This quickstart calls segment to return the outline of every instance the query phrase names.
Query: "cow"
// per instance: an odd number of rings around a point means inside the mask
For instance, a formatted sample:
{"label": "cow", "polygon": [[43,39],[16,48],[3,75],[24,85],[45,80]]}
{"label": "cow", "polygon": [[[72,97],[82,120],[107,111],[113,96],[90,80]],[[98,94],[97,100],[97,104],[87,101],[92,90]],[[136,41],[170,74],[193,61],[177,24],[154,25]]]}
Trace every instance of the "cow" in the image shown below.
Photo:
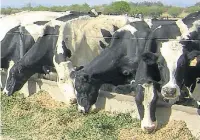
{"label": "cow", "polygon": [[136,74],[135,82],[136,86],[136,97],[135,99],[140,117],[141,123],[141,128],[146,132],[150,133],[156,130],[157,124],[155,113],[156,109],[156,103],[160,95],[167,99],[174,99],[178,98],[181,94],[181,90],[184,84],[185,75],[187,74],[190,61],[194,59],[198,55],[200,48],[199,49],[200,21],[200,11],[189,14],[186,18],[180,19],[175,22],[171,24],[162,25],[158,27],[149,35],[148,40],[145,47],[145,51],[142,55]]}
{"label": "cow", "polygon": [[200,86],[200,52],[198,56],[194,58],[194,60],[190,62],[190,67],[189,65],[186,75],[185,73],[184,81],[184,85],[182,89],[187,93],[189,93],[185,95],[187,95],[191,98],[193,102],[197,102],[195,103],[193,103],[195,107],[198,107],[196,108],[200,109],[200,96],[199,92]]}
{"label": "cow", "polygon": [[[22,12],[6,16],[0,19],[0,28],[1,32],[0,36],[1,44],[1,68],[8,69],[8,72],[17,60],[25,54],[22,53],[26,53],[37,40],[40,36],[42,33],[45,24],[51,20],[66,15],[70,14],[70,12],[64,12],[60,13],[56,12],[40,11],[29,12],[26,11]],[[24,45],[24,48],[17,47],[21,45],[21,46]],[[22,31],[23,33],[25,35],[22,35]],[[21,42],[24,40],[23,44]],[[6,89],[3,90],[6,92]]]}
{"label": "cow", "polygon": [[119,85],[131,84],[133,82],[140,58],[141,54],[143,53],[147,37],[150,32],[150,28],[146,22],[142,21],[137,21],[129,24],[119,29],[115,32],[111,41],[109,47],[96,57],[87,65],[86,65],[81,69],[75,72],[71,73],[71,75],[74,79],[75,87],[77,94],[78,110],[83,113],[88,113],[97,100],[100,88],[102,84],[112,84],[116,86]]}
{"label": "cow", "polygon": [[128,23],[127,17],[123,16],[107,16],[101,15],[97,17],[84,16],[80,17],[73,18],[73,15],[58,18],[49,22],[45,24],[45,27],[43,31],[43,34],[25,55],[11,68],[7,82],[7,91],[9,91],[9,95],[12,95],[15,91],[20,89],[30,76],[32,76],[34,73],[41,72],[43,66],[54,66],[58,75],[58,85],[61,91],[69,102],[75,102],[76,98],[75,96],[76,94],[74,90],[73,79],[70,78],[70,72],[73,71],[75,66],[81,66],[85,65],[95,57],[102,51],[106,48],[106,46],[110,40],[109,37],[111,37],[115,30]]}
{"label": "cow", "polygon": [[[65,19],[69,20],[73,18],[76,18],[80,16],[87,16],[91,15],[87,13],[82,13],[73,11],[69,11],[60,13],[55,12],[51,12],[43,11],[45,12],[40,12],[36,11],[38,12],[24,12],[11,15],[1,19],[0,22],[2,30],[1,35],[1,68],[8,68],[8,78],[9,76],[9,72],[11,68],[20,58],[21,49],[23,49],[22,53],[25,53],[32,48],[35,43],[43,36],[45,28],[49,28],[45,24],[49,22],[51,23],[50,20],[57,19],[59,22],[59,18],[60,19],[64,20]],[[6,93],[9,95],[8,91],[6,87],[7,83],[4,89],[4,93]],[[23,40],[23,48],[18,47]],[[23,39],[20,33],[23,32]]]}

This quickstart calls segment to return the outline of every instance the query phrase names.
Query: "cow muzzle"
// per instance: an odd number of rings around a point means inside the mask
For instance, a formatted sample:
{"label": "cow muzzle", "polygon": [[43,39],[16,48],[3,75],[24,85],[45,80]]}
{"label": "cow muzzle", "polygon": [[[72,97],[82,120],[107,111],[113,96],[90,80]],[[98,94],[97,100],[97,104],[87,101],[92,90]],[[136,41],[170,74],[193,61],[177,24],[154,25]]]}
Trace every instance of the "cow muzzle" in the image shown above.
{"label": "cow muzzle", "polygon": [[149,123],[146,123],[142,121],[141,124],[141,126],[142,130],[146,133],[150,133],[154,132],[157,128],[157,121]]}
{"label": "cow muzzle", "polygon": [[179,93],[180,89],[179,91],[177,87],[163,87],[161,91],[161,95],[162,94],[164,98],[169,99],[174,99],[178,97],[179,95]]}
{"label": "cow muzzle", "polygon": [[86,114],[90,112],[90,106],[82,107],[82,106],[78,104],[78,112],[85,114]]}

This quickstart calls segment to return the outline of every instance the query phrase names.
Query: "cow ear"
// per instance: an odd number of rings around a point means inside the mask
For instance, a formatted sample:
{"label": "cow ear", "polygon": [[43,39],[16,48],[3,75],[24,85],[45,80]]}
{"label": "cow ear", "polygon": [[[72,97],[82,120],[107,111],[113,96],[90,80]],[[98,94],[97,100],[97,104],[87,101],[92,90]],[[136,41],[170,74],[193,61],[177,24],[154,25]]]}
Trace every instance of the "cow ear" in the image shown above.
{"label": "cow ear", "polygon": [[192,51],[188,53],[187,52],[187,57],[189,60],[193,60],[195,57],[200,56],[200,51],[196,50]]}
{"label": "cow ear", "polygon": [[78,71],[84,68],[84,66],[80,66],[78,67],[74,67],[75,71]]}
{"label": "cow ear", "polygon": [[152,65],[156,63],[158,59],[158,55],[154,53],[150,52],[145,52],[147,53],[143,53],[142,56],[142,60],[149,65]]}
{"label": "cow ear", "polygon": [[189,61],[189,65],[192,66],[196,66],[199,61],[200,63],[200,51],[195,50],[190,52],[187,54],[187,57]]}

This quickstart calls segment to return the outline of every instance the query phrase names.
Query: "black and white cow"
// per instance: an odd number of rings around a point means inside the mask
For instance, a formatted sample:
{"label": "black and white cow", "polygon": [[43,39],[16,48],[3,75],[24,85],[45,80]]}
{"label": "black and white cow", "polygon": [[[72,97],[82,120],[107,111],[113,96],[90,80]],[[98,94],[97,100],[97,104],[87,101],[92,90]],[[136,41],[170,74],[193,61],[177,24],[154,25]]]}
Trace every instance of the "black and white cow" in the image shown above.
{"label": "black and white cow", "polygon": [[[26,12],[22,12],[6,16],[0,19],[0,28],[1,32],[0,36],[1,44],[1,68],[8,69],[8,72],[15,62],[19,60],[19,58],[25,55],[21,53],[25,53],[32,47],[32,46],[42,34],[43,30],[45,24],[51,20],[66,15],[70,14],[70,12],[64,12],[60,13],[56,12],[40,11],[34,11],[30,12],[24,11]],[[20,48],[20,46],[25,46],[23,47],[25,48]],[[6,88],[4,90],[6,93]],[[20,52],[21,49],[23,50]]]}
{"label": "black and white cow", "polygon": [[[25,53],[27,52],[40,56],[40,52],[34,52],[36,53],[28,51],[33,48],[37,48],[35,46],[41,45],[43,46],[40,46],[41,51],[47,47],[51,48],[53,53],[53,49],[51,46],[55,45],[54,37],[55,38],[59,38],[55,36],[58,35],[57,26],[60,26],[63,22],[63,20],[70,20],[74,18],[77,18],[81,16],[90,16],[88,13],[72,12],[69,11],[64,13],[50,12],[45,12],[47,11],[43,12],[23,12],[18,14],[5,17],[0,20],[1,25],[2,29],[1,36],[1,68],[8,68],[8,78],[10,73],[11,72],[9,72],[12,67],[20,58],[20,44],[21,46],[20,41],[23,42],[23,47],[24,45],[23,52]],[[43,36],[49,36],[52,35],[52,40],[54,44],[45,45],[40,43],[42,39],[40,38],[46,38]],[[8,94],[9,95],[11,95],[13,91],[12,90],[8,90],[9,85],[5,84],[4,92]],[[16,89],[12,89],[15,91],[21,88],[21,86],[16,86]],[[23,39],[21,36],[20,31],[20,27],[22,29],[23,35]],[[55,18],[57,22],[53,22]],[[39,72],[43,72],[42,68]],[[13,64],[8,66],[8,63]],[[26,80],[30,76],[27,76]],[[23,79],[22,82],[24,82]],[[31,66],[31,61],[30,64]],[[47,64],[48,66],[48,61]],[[29,64],[24,64],[27,65]]]}
{"label": "black and white cow", "polygon": [[34,73],[41,72],[43,66],[54,66],[58,74],[58,85],[61,91],[69,102],[73,102],[76,100],[73,82],[73,79],[70,79],[70,72],[74,70],[74,66],[84,65],[94,58],[96,56],[103,50],[100,46],[104,46],[108,43],[109,39],[103,39],[103,37],[110,37],[114,31],[120,27],[125,25],[128,21],[127,17],[119,16],[101,16],[97,17],[83,16],[75,14],[73,15],[67,15],[56,19],[46,23],[43,32],[43,36],[40,37],[29,50],[20,61],[17,62],[10,71],[10,75],[8,79],[7,90],[11,94],[15,91],[21,88],[28,78],[34,74]]}
{"label": "black and white cow", "polygon": [[198,55],[199,48],[200,22],[200,11],[190,14],[184,18],[179,20],[174,23],[167,25],[163,25],[158,27],[152,32],[148,38],[145,49],[145,53],[142,54],[142,58],[137,71],[136,78],[136,86],[137,84],[136,93],[136,102],[141,121],[141,126],[143,130],[148,132],[152,132],[157,128],[157,123],[155,114],[156,108],[156,103],[160,92],[162,96],[167,99],[175,99],[181,95],[181,89],[184,83],[185,76],[188,71],[188,67],[191,60]]}
{"label": "black and white cow", "polygon": [[104,51],[98,56],[92,60],[90,64],[87,65],[82,69],[74,73],[75,77],[75,88],[77,92],[78,110],[84,113],[88,113],[90,109],[95,103],[97,99],[99,90],[102,84],[108,84],[119,85],[130,84],[133,79],[134,79],[140,57],[144,50],[146,39],[150,31],[150,29],[147,23],[143,21],[136,21],[124,26],[115,32],[109,48]]}

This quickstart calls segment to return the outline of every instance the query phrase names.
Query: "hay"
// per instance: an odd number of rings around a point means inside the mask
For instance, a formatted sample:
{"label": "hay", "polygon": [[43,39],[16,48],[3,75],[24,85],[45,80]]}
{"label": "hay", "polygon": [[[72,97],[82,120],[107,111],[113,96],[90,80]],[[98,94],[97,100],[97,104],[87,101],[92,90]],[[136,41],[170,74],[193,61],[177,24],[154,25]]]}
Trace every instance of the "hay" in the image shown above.
{"label": "hay", "polygon": [[140,128],[134,129],[121,129],[119,135],[119,140],[168,140],[166,139],[173,140],[195,140],[195,139],[192,135],[190,131],[187,127],[185,122],[183,121],[178,121],[172,120],[165,126],[159,130],[152,134],[147,134],[143,133],[141,129]]}

